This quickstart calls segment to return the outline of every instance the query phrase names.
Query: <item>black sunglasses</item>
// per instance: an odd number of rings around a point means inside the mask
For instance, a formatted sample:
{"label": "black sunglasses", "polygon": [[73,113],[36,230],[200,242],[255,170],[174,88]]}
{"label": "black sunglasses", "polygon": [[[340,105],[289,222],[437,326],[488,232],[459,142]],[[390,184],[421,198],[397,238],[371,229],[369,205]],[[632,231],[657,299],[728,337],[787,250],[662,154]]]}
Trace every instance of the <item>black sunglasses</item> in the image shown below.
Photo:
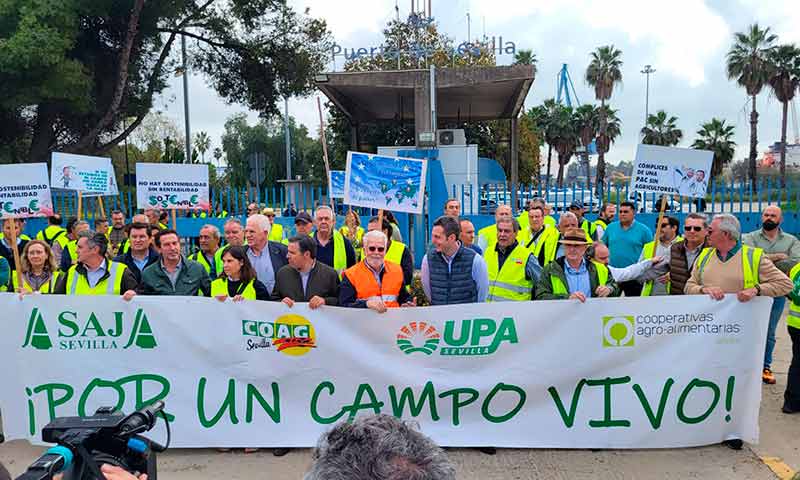
{"label": "black sunglasses", "polygon": [[385,247],[370,246],[369,248],[368,246],[368,251],[373,252],[383,252],[385,251]]}
{"label": "black sunglasses", "polygon": [[687,231],[691,231],[700,232],[705,229],[705,227],[699,226],[685,226],[685,230]]}

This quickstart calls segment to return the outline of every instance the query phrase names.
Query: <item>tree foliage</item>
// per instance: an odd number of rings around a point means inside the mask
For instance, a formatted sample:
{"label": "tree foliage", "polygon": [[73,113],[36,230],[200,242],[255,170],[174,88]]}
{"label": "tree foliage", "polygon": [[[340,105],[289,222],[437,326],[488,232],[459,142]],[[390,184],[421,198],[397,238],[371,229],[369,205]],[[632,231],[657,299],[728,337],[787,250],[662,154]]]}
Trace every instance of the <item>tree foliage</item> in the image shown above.
{"label": "tree foliage", "polygon": [[605,177],[605,155],[611,142],[608,131],[608,123],[606,103],[612,96],[614,88],[622,82],[622,52],[611,45],[598,47],[591,55],[591,60],[587,68],[585,75],[586,82],[595,89],[595,98],[601,102],[600,108],[598,152],[597,181],[598,188],[602,187]]}
{"label": "tree foliage", "polygon": [[642,144],[666,146],[674,146],[678,144],[683,137],[683,132],[677,126],[677,117],[668,115],[664,110],[659,110],[657,113],[648,115],[646,126],[642,128],[641,132],[643,135]]}
{"label": "tree foliage", "polygon": [[735,153],[736,144],[733,139],[735,134],[734,126],[726,124],[725,120],[721,120],[713,117],[710,121],[702,124],[701,129],[697,131],[697,137],[692,144],[692,148],[697,149],[712,151],[714,154],[711,172],[712,179],[720,175],[724,166],[729,164],[733,158]]}
{"label": "tree foliage", "polygon": [[151,110],[154,97],[164,90],[179,61],[180,36],[186,36],[190,69],[203,76],[225,101],[244,105],[266,117],[277,112],[276,103],[284,95],[302,95],[312,91],[314,74],[323,68],[331,43],[324,21],[294,12],[283,0],[171,0],[167,1],[117,0],[92,1],[80,0],[4,0],[0,2],[0,143],[0,158],[6,161],[45,161],[53,149],[90,154],[106,153],[136,129]]}

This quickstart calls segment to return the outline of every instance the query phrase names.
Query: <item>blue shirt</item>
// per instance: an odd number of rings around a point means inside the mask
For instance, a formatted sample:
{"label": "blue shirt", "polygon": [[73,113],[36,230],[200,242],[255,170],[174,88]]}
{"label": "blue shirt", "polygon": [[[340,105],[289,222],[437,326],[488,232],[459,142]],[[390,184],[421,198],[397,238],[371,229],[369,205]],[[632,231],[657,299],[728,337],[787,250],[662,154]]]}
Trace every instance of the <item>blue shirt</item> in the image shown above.
{"label": "blue shirt", "polygon": [[0,286],[3,286],[9,283],[10,275],[10,267],[8,262],[4,257],[0,256]]}
{"label": "blue shirt", "polygon": [[629,266],[638,262],[644,245],[649,242],[653,241],[653,233],[648,227],[638,221],[634,220],[632,224],[625,230],[618,221],[611,223],[606,230],[602,238],[602,242],[608,246],[610,254],[609,262],[611,266],[618,268],[623,268]]}
{"label": "blue shirt", "polygon": [[565,259],[564,263],[565,267],[564,270],[568,286],[569,293],[582,292],[587,298],[591,298],[591,287],[590,278],[585,259],[583,259],[578,269],[573,269]]}

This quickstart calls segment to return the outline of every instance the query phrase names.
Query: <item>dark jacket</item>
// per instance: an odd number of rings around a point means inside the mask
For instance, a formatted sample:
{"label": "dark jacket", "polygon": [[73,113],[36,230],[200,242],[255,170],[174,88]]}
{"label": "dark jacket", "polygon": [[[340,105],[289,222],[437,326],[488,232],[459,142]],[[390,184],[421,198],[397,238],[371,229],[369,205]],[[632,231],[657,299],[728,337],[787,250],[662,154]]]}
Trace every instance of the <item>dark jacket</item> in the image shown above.
{"label": "dark jacket", "polygon": [[443,305],[469,303],[477,303],[477,285],[472,276],[473,262],[477,254],[474,250],[460,246],[451,263],[450,270],[441,253],[437,252],[435,248],[431,248],[427,254],[429,273],[431,297],[430,301],[431,305]]}
{"label": "dark jacket", "polygon": [[[553,291],[551,277],[555,276],[560,279],[565,287],[569,288],[565,272],[565,257],[561,256],[544,267],[539,280],[535,288],[535,295],[537,300],[542,300],[565,299],[569,298],[569,294],[554,294]],[[587,261],[587,270],[589,274],[590,286],[592,297],[596,297],[595,292],[599,284],[599,280],[596,265],[591,261]],[[612,290],[608,297],[619,297],[621,290],[609,270],[606,285]]]}
{"label": "dark jacket", "polygon": [[274,300],[279,301],[287,297],[296,302],[307,302],[312,296],[324,297],[326,305],[338,306],[339,286],[340,282],[337,272],[326,264],[317,261],[309,274],[306,290],[304,293],[300,273],[290,265],[283,266],[276,275],[276,282],[272,296]]}
{"label": "dark jacket", "polygon": [[[279,242],[268,241],[267,249],[268,249],[273,269],[273,271],[277,273],[282,267],[288,265],[288,247]],[[246,246],[247,250],[251,247]]]}
{"label": "dark jacket", "polygon": [[161,266],[161,256],[159,260],[145,269],[137,292],[144,295],[167,295],[194,296],[201,292],[203,296],[210,296],[210,279],[203,266],[196,262],[182,257],[182,266],[180,270],[174,287]]}
{"label": "dark jacket", "polygon": [[[141,282],[141,278],[142,274],[134,261],[130,249],[127,253],[119,255],[114,258],[114,261],[125,264],[137,280],[137,283]],[[146,264],[145,269],[154,263],[156,263],[160,258],[158,253],[154,248],[150,247]]]}
{"label": "dark jacket", "polygon": [[[0,241],[0,256],[5,257],[9,265],[10,270],[12,271],[16,270],[16,267],[14,259],[13,250],[7,247],[4,242]],[[21,256],[25,247],[29,240],[21,239],[18,246],[18,250],[20,255]]]}
{"label": "dark jacket", "polygon": [[[675,243],[671,246],[669,272],[670,286],[669,291],[670,295],[683,295],[686,283],[691,276],[693,265],[688,265],[687,258],[685,241]],[[705,242],[701,247],[701,252],[707,245]]]}
{"label": "dark jacket", "polygon": [[[138,282],[137,281],[130,269],[126,268],[123,274],[120,289],[120,294],[123,294],[129,290],[136,290]],[[54,294],[66,294],[67,290],[68,273],[62,273],[53,291]],[[87,273],[85,266],[81,263],[76,263],[76,272],[80,275],[86,277]],[[106,260],[106,273],[101,277],[100,282],[106,279],[110,276],[109,265],[110,261]]]}

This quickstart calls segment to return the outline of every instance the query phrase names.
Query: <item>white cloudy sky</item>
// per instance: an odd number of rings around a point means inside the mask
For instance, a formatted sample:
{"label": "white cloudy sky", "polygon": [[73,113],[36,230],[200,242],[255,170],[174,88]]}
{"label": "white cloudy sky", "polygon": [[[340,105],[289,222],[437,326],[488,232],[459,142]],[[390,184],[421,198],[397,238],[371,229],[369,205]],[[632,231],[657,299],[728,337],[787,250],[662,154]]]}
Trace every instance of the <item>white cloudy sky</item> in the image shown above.
{"label": "white cloudy sky", "polygon": [[[467,12],[470,12],[472,37],[489,36],[503,36],[504,41],[513,41],[518,49],[532,49],[538,57],[538,74],[525,103],[527,108],[556,95],[556,75],[563,64],[567,62],[580,102],[593,102],[593,91],[582,81],[590,52],[600,45],[613,44],[623,52],[623,84],[610,101],[619,110],[623,133],[607,157],[613,163],[632,158],[645,114],[645,78],[640,72],[645,64],[652,64],[657,71],[650,80],[650,112],[662,109],[679,118],[678,125],[684,132],[683,146],[689,145],[701,123],[715,117],[724,119],[736,126],[737,158],[746,157],[749,143],[749,108],[745,91],[726,78],[723,59],[731,44],[733,32],[741,31],[754,21],[770,26],[782,42],[800,44],[800,4],[795,0],[675,0],[671,1],[619,0],[606,1],[590,0],[433,0],[433,14],[443,31],[460,43],[467,39]],[[395,0],[288,0],[298,11],[310,6],[311,14],[326,19],[337,43],[348,48],[378,46],[381,42],[381,31],[387,21],[395,16]],[[202,130],[209,132],[214,146],[219,146],[225,119],[231,114],[244,111],[242,106],[224,104],[198,75],[190,78],[191,122],[193,133]],[[759,97],[759,152],[780,138],[780,105],[766,89]],[[157,101],[157,106],[183,126],[183,96],[181,79],[171,79],[171,88]],[[290,100],[290,113],[314,132],[319,124],[316,102],[317,93],[308,98]],[[409,14],[411,0],[399,1],[400,14],[403,18]],[[510,64],[511,56],[499,56],[498,64]],[[255,122],[258,116],[251,112],[251,121]],[[790,122],[789,141],[793,141]]]}

